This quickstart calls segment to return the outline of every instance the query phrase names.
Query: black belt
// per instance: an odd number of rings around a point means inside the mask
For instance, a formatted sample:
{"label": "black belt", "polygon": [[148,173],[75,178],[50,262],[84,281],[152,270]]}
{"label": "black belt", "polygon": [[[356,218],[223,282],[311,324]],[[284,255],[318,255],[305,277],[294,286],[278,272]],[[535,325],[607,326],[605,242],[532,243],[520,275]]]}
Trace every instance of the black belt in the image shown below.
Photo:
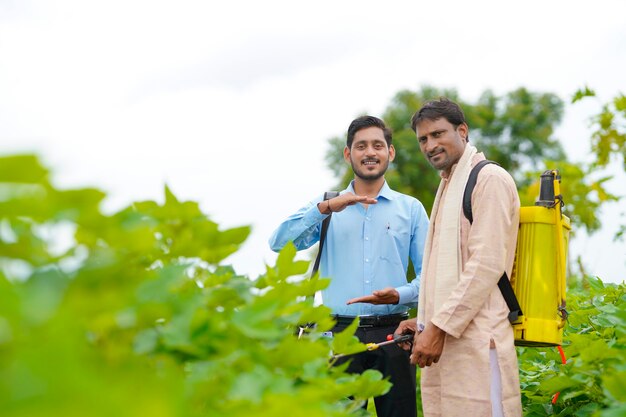
{"label": "black belt", "polygon": [[[400,314],[382,315],[378,315],[358,316],[359,322],[359,327],[380,327],[391,326],[399,324],[400,322],[409,318],[408,313],[398,313]],[[332,318],[336,320],[337,324],[344,324],[348,325],[352,323],[355,318],[354,316],[332,315]]]}

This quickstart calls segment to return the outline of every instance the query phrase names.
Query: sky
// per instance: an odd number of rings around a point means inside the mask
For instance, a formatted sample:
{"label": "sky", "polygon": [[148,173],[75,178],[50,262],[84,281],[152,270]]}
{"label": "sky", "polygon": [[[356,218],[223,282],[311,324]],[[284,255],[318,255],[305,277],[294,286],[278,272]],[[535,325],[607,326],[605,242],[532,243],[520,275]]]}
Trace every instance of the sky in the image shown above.
{"label": "sky", "polygon": [[[224,228],[251,224],[253,232],[240,251],[226,260],[240,273],[255,277],[277,258],[266,243],[278,223],[319,194],[335,187],[337,182],[323,160],[331,137],[344,135],[351,120],[364,112],[380,117],[396,92],[405,89],[415,90],[424,85],[456,89],[465,101],[475,100],[488,88],[501,95],[520,87],[557,94],[567,103],[564,118],[556,133],[571,161],[591,162],[589,117],[619,92],[626,93],[626,1],[507,1],[320,1],[314,2],[237,0],[226,2],[205,1],[113,0],[102,2],[79,0],[0,0],[0,154],[36,152],[53,171],[53,182],[62,188],[95,186],[109,193],[103,208],[110,213],[138,200],[162,200],[165,183],[180,199],[199,201],[203,210]],[[626,223],[625,201],[607,206],[602,212],[603,230],[590,237],[578,230],[570,246],[570,259],[581,254],[587,272],[614,283],[626,279],[626,242],[613,242],[616,225]],[[625,175],[620,163],[613,163],[607,172],[616,176],[607,188],[623,196]],[[599,98],[568,104],[573,92],[586,85],[596,90]],[[311,252],[298,255],[302,259],[310,258]]]}

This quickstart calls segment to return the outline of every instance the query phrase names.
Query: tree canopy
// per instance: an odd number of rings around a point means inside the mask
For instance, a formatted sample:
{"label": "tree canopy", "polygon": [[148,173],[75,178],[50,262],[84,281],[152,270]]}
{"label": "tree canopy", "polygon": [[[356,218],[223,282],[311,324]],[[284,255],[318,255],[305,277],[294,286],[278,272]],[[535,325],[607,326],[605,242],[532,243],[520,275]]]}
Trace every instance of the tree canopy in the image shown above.
{"label": "tree canopy", "polygon": [[[463,109],[470,129],[469,138],[486,157],[497,162],[511,174],[517,183],[523,205],[532,205],[537,198],[540,173],[548,169],[558,169],[562,174],[562,191],[565,198],[565,211],[571,218],[574,225],[583,227],[589,232],[595,232],[601,225],[597,210],[604,202],[616,200],[616,196],[605,191],[604,184],[610,177],[593,178],[589,174],[594,168],[570,162],[554,133],[563,116],[564,102],[553,93],[533,92],[523,87],[499,96],[490,90],[484,91],[474,103],[460,98],[455,89],[439,89],[426,85],[415,91],[403,90],[395,94],[382,116],[386,123],[393,131],[393,142],[396,149],[396,157],[386,176],[389,185],[398,191],[418,198],[430,213],[440,177],[422,155],[410,122],[414,113],[428,100],[444,96],[459,103]],[[342,158],[342,151],[346,140],[340,136],[329,139],[330,146],[326,156],[327,164],[339,179],[339,187],[344,188],[352,178],[353,174]]]}
{"label": "tree canopy", "polygon": [[[604,167],[608,165],[612,158],[621,159],[623,168],[626,172],[626,96],[619,92],[614,98],[603,104],[600,112],[591,118],[592,126],[594,130],[592,134],[592,151],[595,157],[594,165]],[[577,102],[587,97],[596,97],[596,92],[586,87],[577,91],[572,98],[573,103]]]}

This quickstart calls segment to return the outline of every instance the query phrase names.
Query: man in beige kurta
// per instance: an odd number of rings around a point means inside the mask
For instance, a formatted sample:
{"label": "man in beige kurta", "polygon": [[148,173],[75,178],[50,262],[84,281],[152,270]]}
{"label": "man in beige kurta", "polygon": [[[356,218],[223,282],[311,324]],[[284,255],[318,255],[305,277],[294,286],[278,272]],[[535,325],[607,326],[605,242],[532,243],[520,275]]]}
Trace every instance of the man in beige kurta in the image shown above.
{"label": "man in beige kurta", "polygon": [[461,107],[443,97],[425,104],[413,117],[412,124],[424,155],[435,168],[441,171],[441,181],[431,216],[431,222],[424,256],[417,321],[405,321],[396,331],[400,333],[408,329],[417,330],[410,359],[421,367],[421,389],[424,415],[428,417],[521,416],[520,388],[513,329],[508,319],[509,310],[497,284],[504,271],[510,277],[514,259],[519,217],[519,200],[514,181],[508,173],[497,165],[487,165],[480,171],[472,196],[473,224],[462,213],[462,196],[471,168],[486,157],[469,144],[469,132]]}

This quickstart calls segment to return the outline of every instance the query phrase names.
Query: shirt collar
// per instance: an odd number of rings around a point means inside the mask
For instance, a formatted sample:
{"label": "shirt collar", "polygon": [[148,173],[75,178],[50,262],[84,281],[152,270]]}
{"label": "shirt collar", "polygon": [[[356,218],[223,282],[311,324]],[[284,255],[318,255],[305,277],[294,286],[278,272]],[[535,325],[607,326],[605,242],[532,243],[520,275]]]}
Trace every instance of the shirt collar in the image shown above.
{"label": "shirt collar", "polygon": [[[385,179],[385,181],[376,198],[382,197],[388,200],[393,200],[394,198],[394,193],[391,189],[388,184]],[[356,193],[353,186],[354,180],[350,182],[350,183],[346,190],[354,194],[356,194]]]}

